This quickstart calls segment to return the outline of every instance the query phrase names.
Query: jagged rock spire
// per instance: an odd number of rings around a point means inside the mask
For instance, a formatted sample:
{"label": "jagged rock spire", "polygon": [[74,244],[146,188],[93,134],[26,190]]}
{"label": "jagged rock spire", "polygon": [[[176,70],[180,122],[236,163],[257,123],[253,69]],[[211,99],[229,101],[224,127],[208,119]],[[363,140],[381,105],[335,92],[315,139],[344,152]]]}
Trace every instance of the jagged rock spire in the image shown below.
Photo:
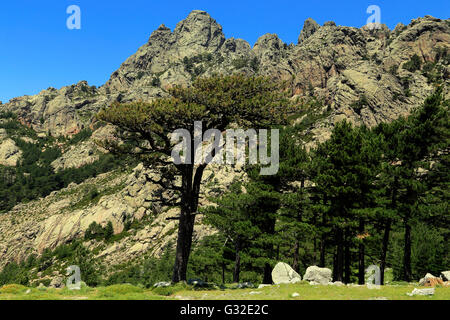
{"label": "jagged rock spire", "polygon": [[305,20],[303,28],[300,35],[298,39],[298,42],[299,44],[303,42],[313,34],[320,28],[320,26],[316,21],[311,18],[307,18],[309,19]]}
{"label": "jagged rock spire", "polygon": [[198,49],[198,46],[205,47],[214,51],[218,49],[225,41],[225,37],[222,30],[222,26],[215,21],[207,12],[199,10],[195,10],[190,13],[186,19],[178,23],[174,31],[175,41],[181,46],[194,50]]}

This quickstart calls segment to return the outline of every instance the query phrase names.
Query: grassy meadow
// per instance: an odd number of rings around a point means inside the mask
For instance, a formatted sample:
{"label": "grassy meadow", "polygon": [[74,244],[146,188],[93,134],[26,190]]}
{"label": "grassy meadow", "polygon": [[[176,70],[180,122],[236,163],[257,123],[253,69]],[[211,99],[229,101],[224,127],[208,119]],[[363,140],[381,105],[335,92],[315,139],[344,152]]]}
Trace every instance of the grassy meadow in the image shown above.
{"label": "grassy meadow", "polygon": [[43,288],[30,288],[19,285],[6,285],[0,288],[0,300],[387,300],[450,300],[450,288],[437,287],[434,296],[417,296],[411,297],[406,294],[414,289],[420,287],[409,284],[388,285],[377,289],[370,289],[365,286],[313,286],[304,281],[297,284],[275,285],[258,289],[234,289],[230,286],[223,289],[206,290],[202,289],[195,289],[186,285],[176,285],[171,287],[147,289],[125,284],[94,288],[84,287],[78,290]]}

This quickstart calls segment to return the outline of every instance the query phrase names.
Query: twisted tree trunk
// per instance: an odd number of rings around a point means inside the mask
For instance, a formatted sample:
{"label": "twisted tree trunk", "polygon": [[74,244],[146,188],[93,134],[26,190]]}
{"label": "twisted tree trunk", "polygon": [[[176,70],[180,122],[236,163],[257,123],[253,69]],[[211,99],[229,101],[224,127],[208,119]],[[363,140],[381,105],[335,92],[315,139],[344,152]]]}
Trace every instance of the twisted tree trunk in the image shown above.
{"label": "twisted tree trunk", "polygon": [[192,237],[194,228],[196,213],[198,208],[198,204],[201,181],[204,169],[207,165],[201,165],[194,171],[194,165],[185,165],[182,175],[181,210],[179,220],[178,235],[174,268],[173,271],[172,282],[176,283],[182,281],[186,281],[187,267],[191,250],[192,242]]}

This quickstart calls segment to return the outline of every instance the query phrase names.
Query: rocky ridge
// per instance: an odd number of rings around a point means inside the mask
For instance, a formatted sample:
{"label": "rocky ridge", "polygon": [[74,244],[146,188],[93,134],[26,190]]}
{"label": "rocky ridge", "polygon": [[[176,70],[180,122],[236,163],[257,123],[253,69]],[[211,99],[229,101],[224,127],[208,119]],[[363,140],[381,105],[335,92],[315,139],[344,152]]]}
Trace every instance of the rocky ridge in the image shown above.
{"label": "rocky ridge", "polygon": [[[276,34],[267,34],[260,37],[252,48],[245,40],[232,38],[226,39],[221,26],[207,12],[195,10],[172,30],[163,25],[153,32],[148,40],[135,54],[128,58],[101,88],[90,87],[85,81],[57,90],[51,87],[35,96],[26,96],[13,99],[8,103],[0,106],[0,110],[16,112],[23,122],[39,132],[55,135],[70,135],[96,123],[93,114],[114,101],[149,100],[166,95],[166,88],[175,85],[189,85],[195,76],[207,76],[215,73],[228,74],[236,72],[264,75],[290,82],[293,97],[306,99],[313,95],[332,111],[325,121],[328,126],[344,118],[371,126],[383,121],[389,121],[408,112],[425,98],[434,88],[421,73],[404,70],[401,66],[416,53],[425,62],[437,61],[437,49],[450,50],[450,21],[437,19],[429,16],[412,20],[408,26],[399,25],[392,32],[384,25],[379,29],[344,27],[328,21],[322,27],[310,18],[305,22],[297,45],[284,43]],[[368,100],[356,111],[349,106],[359,100],[364,95]],[[445,65],[444,80],[448,83],[449,66]],[[407,95],[402,80],[409,77]]]}

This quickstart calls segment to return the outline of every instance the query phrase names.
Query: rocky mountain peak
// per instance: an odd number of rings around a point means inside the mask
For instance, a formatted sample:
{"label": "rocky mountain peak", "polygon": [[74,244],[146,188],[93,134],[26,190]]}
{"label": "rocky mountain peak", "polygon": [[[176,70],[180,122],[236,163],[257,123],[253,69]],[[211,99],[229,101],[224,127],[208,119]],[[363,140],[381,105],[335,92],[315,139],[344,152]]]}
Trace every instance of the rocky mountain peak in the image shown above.
{"label": "rocky mountain peak", "polygon": [[320,26],[316,21],[311,18],[307,18],[309,19],[305,20],[303,28],[300,35],[298,39],[298,42],[299,44],[303,42],[313,34],[320,28]]}
{"label": "rocky mountain peak", "polygon": [[150,46],[154,44],[158,46],[160,46],[164,43],[168,41],[172,33],[171,29],[167,27],[163,24],[162,24],[154,31],[153,31],[149,39],[148,43]]}
{"label": "rocky mountain peak", "polygon": [[323,27],[336,27],[336,23],[333,21],[328,21],[324,23]]}
{"label": "rocky mountain peak", "polygon": [[195,52],[201,47],[208,48],[208,51],[217,51],[224,42],[226,40],[222,30],[222,26],[215,21],[206,11],[195,10],[190,13],[186,19],[178,23],[174,31],[175,40],[178,46],[184,47],[188,50]]}
{"label": "rocky mountain peak", "polygon": [[262,46],[267,47],[275,46],[274,47],[278,50],[282,48],[283,43],[281,39],[280,40],[277,34],[265,34],[257,39],[257,43],[256,41],[254,48]]}
{"label": "rocky mountain peak", "polygon": [[105,89],[111,92],[117,91],[124,92],[129,91],[124,101],[146,97],[150,98],[162,95],[161,87],[169,86],[175,83],[182,84],[187,84],[192,76],[189,65],[183,66],[183,59],[189,59],[202,54],[210,54],[217,53],[223,46],[226,40],[221,27],[206,11],[194,10],[183,20],[177,24],[173,32],[162,23],[151,35],[147,44],[143,45],[137,52],[126,60],[118,70],[113,73],[110,79],[105,85]]}
{"label": "rocky mountain peak", "polygon": [[188,16],[188,20],[190,17],[199,16],[207,16],[211,17],[210,16],[206,11],[202,10],[192,10]]}
{"label": "rocky mountain peak", "polygon": [[394,29],[395,30],[393,30],[395,34],[399,34],[401,32],[405,29],[408,28],[402,23],[398,23]]}
{"label": "rocky mountain peak", "polygon": [[165,31],[169,30],[170,32],[170,28],[166,27],[165,24],[161,24],[158,28],[157,30],[160,31]]}

